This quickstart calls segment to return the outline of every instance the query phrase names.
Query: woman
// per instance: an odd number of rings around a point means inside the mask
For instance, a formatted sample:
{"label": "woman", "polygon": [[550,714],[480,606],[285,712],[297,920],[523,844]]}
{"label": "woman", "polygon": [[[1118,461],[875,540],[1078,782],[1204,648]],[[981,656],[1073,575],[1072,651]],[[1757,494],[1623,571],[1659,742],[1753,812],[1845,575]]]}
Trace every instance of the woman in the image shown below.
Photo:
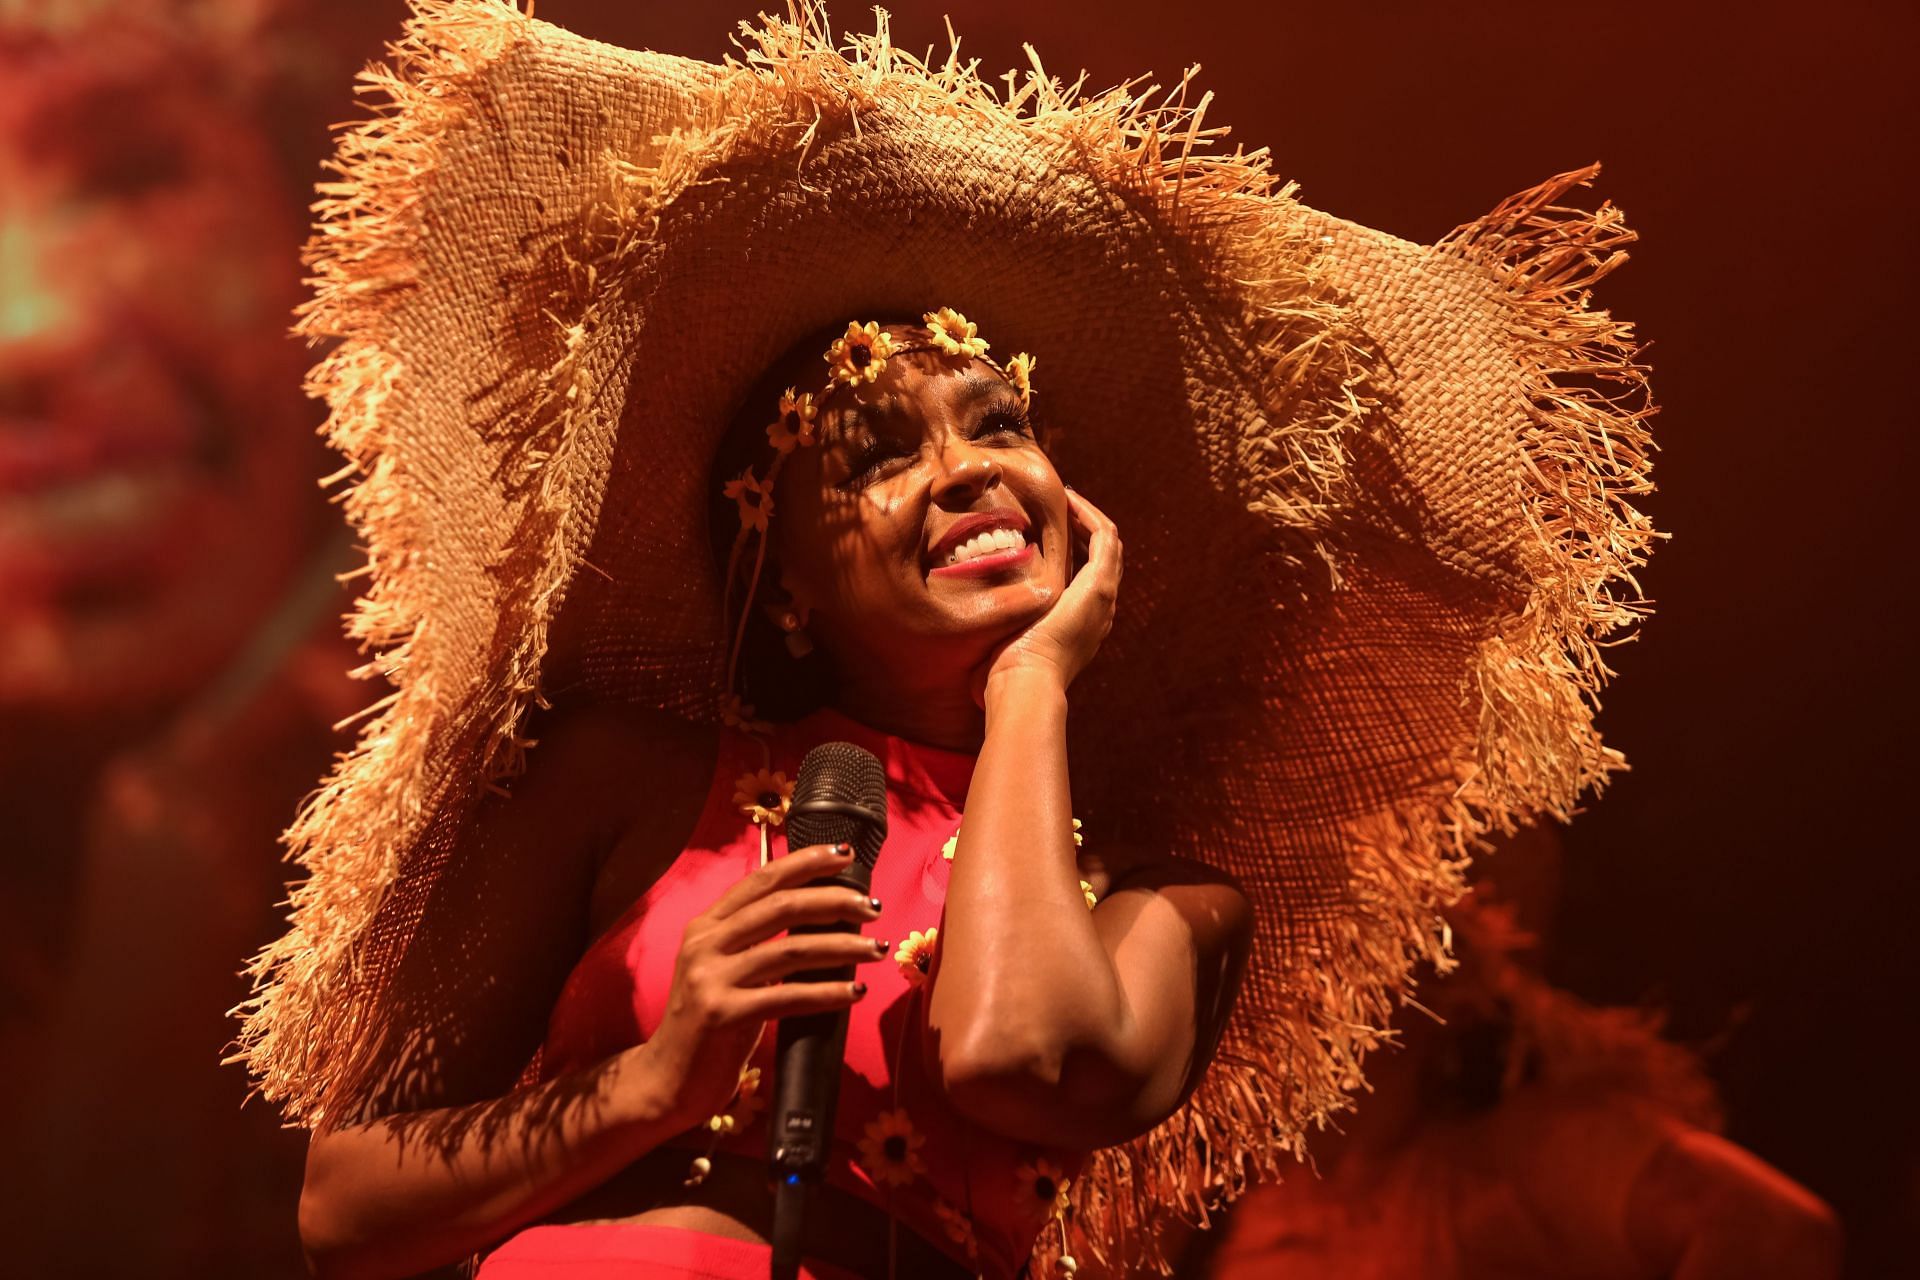
{"label": "woman", "polygon": [[[518,1234],[485,1263],[504,1278],[612,1247],[655,1269],[687,1242],[710,1274],[765,1270],[761,1025],[802,1007],[849,1008],[849,1051],[815,1268],[912,1274],[1073,1270],[1078,1260],[1165,1268],[1156,1231],[1169,1215],[1196,1224],[1254,1180],[1273,1180],[1355,1088],[1418,959],[1445,959],[1441,907],[1483,831],[1568,805],[1618,763],[1591,726],[1599,640],[1638,615],[1629,580],[1654,533],[1627,499],[1646,489],[1641,373],[1626,329],[1588,301],[1627,236],[1616,214],[1555,204],[1590,174],[1563,175],[1426,249],[1305,209],[1253,153],[1217,154],[1183,83],[1157,103],[1127,87],[1088,99],[1039,73],[1002,94],[957,57],[923,64],[877,32],[835,49],[817,13],[763,23],[725,66],[595,46],[488,0],[433,0],[375,79],[392,108],[346,136],[318,236],[308,333],[342,340],[320,370],[370,576],[354,627],[395,689],[288,835],[313,877],[295,893],[289,933],[260,956],[242,1050],[266,1094],[316,1131],[304,1212],[308,1238],[344,1272],[406,1271]],[[829,850],[780,850],[785,785],[807,745],[840,738],[870,747],[889,769],[889,833],[872,907],[806,884],[834,865]],[[761,984],[879,942],[854,987]],[[867,941],[778,938],[807,913],[858,924]],[[1117,523],[1133,537],[1122,604]]]}
{"label": "woman", "polygon": [[[1252,925],[1245,896],[1203,867],[1140,857],[1076,865],[1066,755],[1067,691],[1110,627],[1122,570],[1114,524],[1062,483],[1028,421],[1025,398],[987,360],[931,349],[926,328],[887,325],[898,349],[877,379],[837,390],[816,422],[820,447],[794,450],[774,492],[776,543],[759,606],[795,633],[797,613],[830,661],[838,712],[909,743],[976,757],[923,1016],[939,1093],[965,1121],[1074,1153],[1131,1139],[1169,1115],[1202,1073],[1229,1005]],[[735,778],[712,729],[624,711],[593,710],[552,722],[523,785],[484,804],[472,845],[459,848],[460,909],[429,912],[419,954],[441,954],[432,932],[499,921],[461,950],[475,971],[509,976],[441,1010],[461,1033],[453,1106],[317,1133],[302,1203],[302,1232],[321,1275],[402,1275],[467,1256],[534,1218],[618,1220],[764,1242],[771,1214],[762,1161],[730,1155],[687,1188],[687,1157],[655,1148],[726,1107],[769,1018],[849,1007],[867,994],[865,982],[779,984],[797,970],[891,960],[887,911],[853,889],[803,886],[840,868],[850,855],[821,845],[794,850],[737,879],[686,925],[660,1021],[642,1043],[591,1062],[540,1089],[507,1092],[555,997],[555,960],[578,953],[581,918],[597,938],[684,855],[711,792]],[[888,1232],[835,1193],[815,1223],[813,1255],[861,1275],[885,1274]],[[1021,530],[1027,549],[945,566],[971,529]],[[933,1247],[912,1243],[901,1275],[968,1274]],[[863,933],[775,936],[795,924],[844,919]],[[1088,560],[1068,581],[1069,522],[1088,542]],[[895,824],[883,870],[919,854]],[[446,1130],[444,1146],[406,1142],[412,1129]],[[770,416],[749,404],[748,433]],[[1104,905],[1088,912],[1083,877]],[[504,1248],[515,1259],[544,1242]],[[524,1273],[489,1263],[481,1275]],[[659,933],[651,912],[635,928]]]}

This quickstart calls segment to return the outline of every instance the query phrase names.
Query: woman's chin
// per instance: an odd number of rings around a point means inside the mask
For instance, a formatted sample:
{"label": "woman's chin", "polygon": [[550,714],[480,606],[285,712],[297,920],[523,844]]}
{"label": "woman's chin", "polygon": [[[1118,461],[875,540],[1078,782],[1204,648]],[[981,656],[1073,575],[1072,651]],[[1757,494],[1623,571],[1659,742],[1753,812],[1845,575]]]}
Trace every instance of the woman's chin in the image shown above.
{"label": "woman's chin", "polygon": [[962,584],[930,584],[929,594],[935,597],[936,606],[948,624],[941,629],[956,635],[982,636],[996,643],[1043,617],[1054,603],[1059,592],[1039,574],[1028,577],[990,581],[973,580]]}

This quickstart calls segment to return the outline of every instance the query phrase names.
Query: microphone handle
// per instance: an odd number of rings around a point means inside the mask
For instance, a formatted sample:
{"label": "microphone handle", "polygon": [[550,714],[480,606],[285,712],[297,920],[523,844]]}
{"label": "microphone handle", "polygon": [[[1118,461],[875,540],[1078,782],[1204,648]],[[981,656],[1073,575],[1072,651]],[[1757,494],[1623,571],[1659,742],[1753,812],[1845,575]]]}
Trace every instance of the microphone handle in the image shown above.
{"label": "microphone handle", "polygon": [[[779,1020],[769,1142],[770,1160],[777,1178],[813,1180],[824,1170],[834,1119],[849,1016],[843,1009],[785,1017]],[[787,982],[852,981],[856,966],[849,964],[793,973]],[[838,921],[794,926],[790,934],[855,933],[853,923]],[[866,883],[848,874],[815,880],[813,886],[838,885],[866,891]]]}

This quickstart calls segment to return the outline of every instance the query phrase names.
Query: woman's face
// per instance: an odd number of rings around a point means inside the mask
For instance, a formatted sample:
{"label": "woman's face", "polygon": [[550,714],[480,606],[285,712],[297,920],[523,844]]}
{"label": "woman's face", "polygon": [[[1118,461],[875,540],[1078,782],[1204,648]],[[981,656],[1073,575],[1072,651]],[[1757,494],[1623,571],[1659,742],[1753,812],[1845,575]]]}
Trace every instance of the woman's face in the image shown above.
{"label": "woman's face", "polygon": [[[777,568],[766,575],[809,611],[807,634],[831,654],[842,679],[881,678],[909,687],[958,676],[1047,611],[1065,588],[1069,574],[1069,515],[1063,484],[1038,440],[1014,389],[987,363],[918,352],[892,357],[875,383],[833,392],[819,418],[820,445],[793,451],[779,477],[772,520]],[[898,343],[913,337],[905,326],[887,326]]]}

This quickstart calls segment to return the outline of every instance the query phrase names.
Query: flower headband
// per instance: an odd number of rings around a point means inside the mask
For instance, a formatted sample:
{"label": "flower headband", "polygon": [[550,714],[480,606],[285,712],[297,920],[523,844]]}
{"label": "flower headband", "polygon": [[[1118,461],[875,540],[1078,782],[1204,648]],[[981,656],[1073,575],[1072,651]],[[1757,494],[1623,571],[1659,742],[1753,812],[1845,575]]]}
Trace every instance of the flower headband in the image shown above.
{"label": "flower headband", "polygon": [[[749,539],[757,540],[753,569],[737,620],[733,620],[727,671],[727,723],[755,729],[752,707],[741,703],[735,690],[736,670],[746,624],[764,561],[776,479],[788,456],[797,449],[818,444],[817,417],[837,391],[875,383],[893,356],[932,350],[961,360],[979,358],[1000,372],[1017,393],[1023,409],[1030,403],[1035,358],[1024,352],[1013,355],[1003,366],[986,355],[990,343],[977,335],[976,325],[956,310],[944,306],[921,317],[929,339],[899,343],[875,321],[851,321],[822,357],[830,368],[830,384],[818,396],[789,387],[781,395],[776,419],[764,429],[775,455],[761,476],[749,467],[722,485],[722,493],[737,502],[740,526],[730,554],[725,577],[729,595]],[[788,630],[789,647],[798,656],[805,652],[796,617]]]}

